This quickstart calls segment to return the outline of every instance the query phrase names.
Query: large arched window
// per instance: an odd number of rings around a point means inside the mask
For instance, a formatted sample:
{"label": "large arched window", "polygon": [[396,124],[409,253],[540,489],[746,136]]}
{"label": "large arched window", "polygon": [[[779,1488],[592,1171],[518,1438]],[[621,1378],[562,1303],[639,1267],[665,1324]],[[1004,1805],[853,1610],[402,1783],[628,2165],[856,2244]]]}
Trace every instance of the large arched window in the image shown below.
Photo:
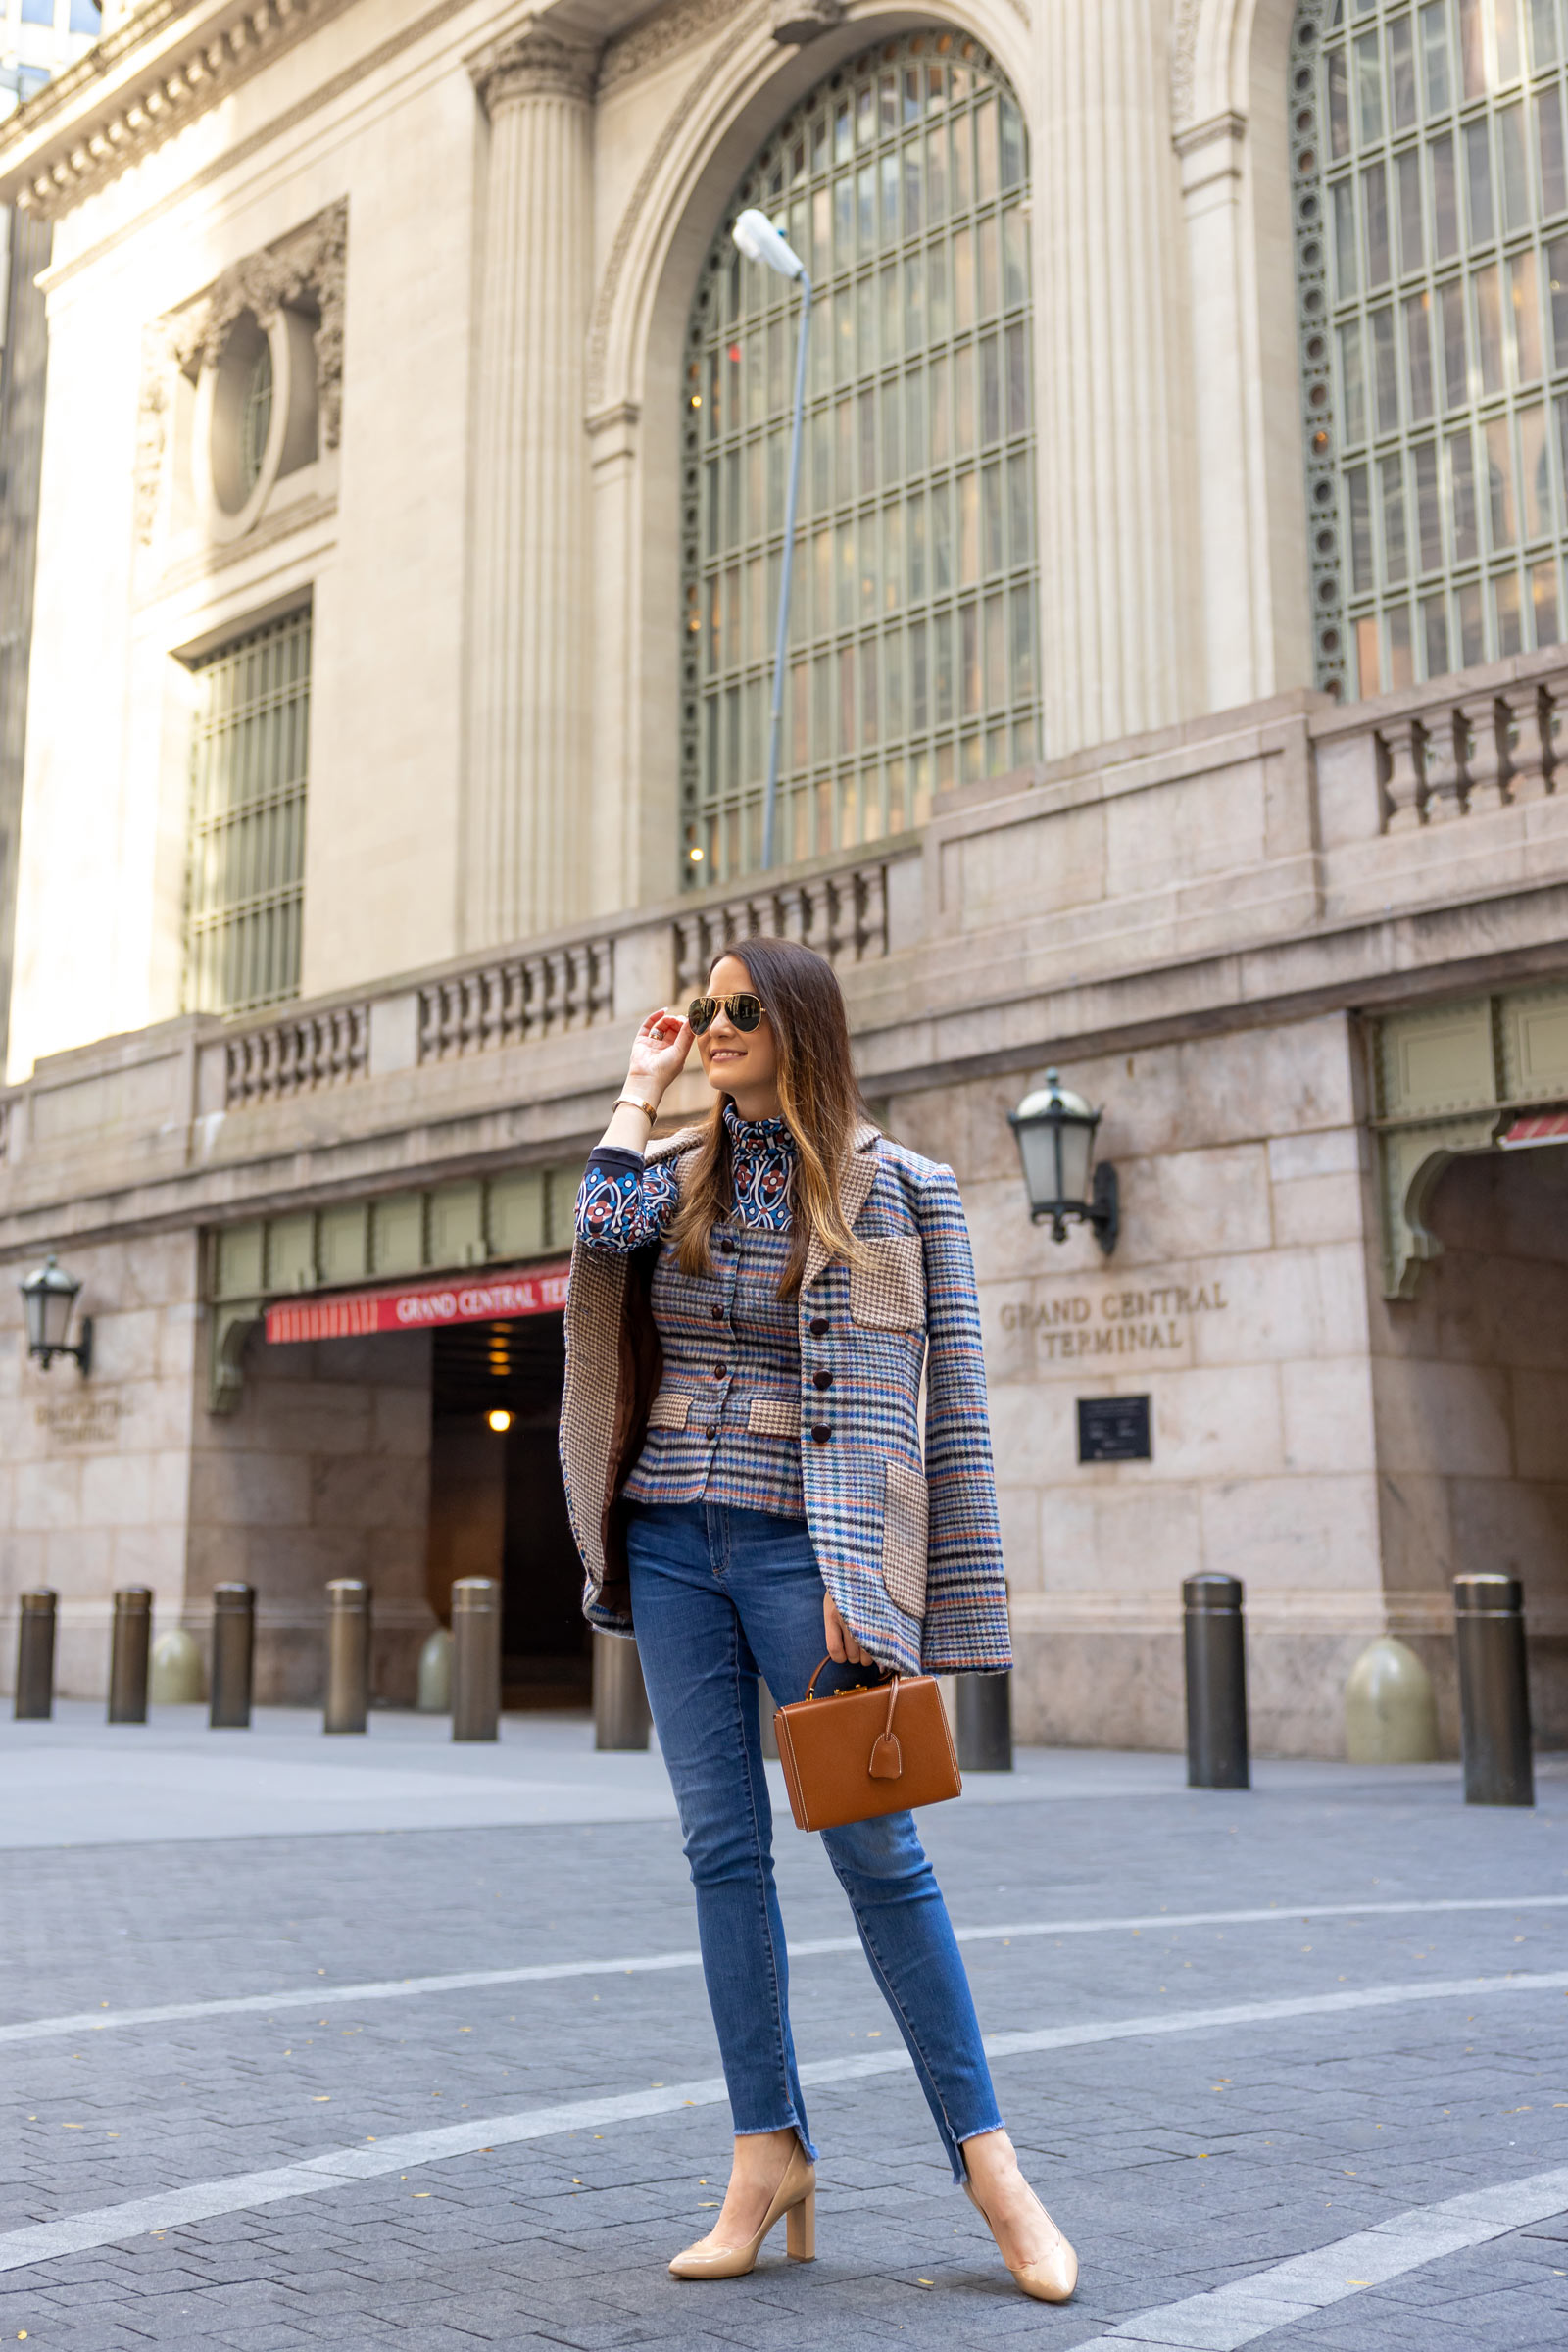
{"label": "large arched window", "polygon": [[1294,21],[1291,102],[1317,679],[1346,695],[1372,694],[1562,639],[1568,393],[1568,178],[1564,120],[1565,25],[1556,0],[1306,0]]}
{"label": "large arched window", "polygon": [[787,861],[896,833],[923,820],[942,784],[1006,770],[1039,755],[1026,160],[1022,116],[993,61],[962,35],[927,32],[881,44],[834,73],[781,124],[738,188],[701,271],[688,333],[683,390],[682,862],[688,882],[720,880],[758,867],[799,304],[797,288],[738,256],[729,233],[737,211],[758,204],[785,228],[816,285],[781,766],[777,856]]}

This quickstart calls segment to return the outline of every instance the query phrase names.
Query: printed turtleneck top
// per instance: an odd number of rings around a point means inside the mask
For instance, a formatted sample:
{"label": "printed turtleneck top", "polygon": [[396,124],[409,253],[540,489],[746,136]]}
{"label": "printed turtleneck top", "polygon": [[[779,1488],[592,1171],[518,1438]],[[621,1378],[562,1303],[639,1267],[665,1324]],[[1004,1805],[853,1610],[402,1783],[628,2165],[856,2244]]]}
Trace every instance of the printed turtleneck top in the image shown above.
{"label": "printed turtleneck top", "polygon": [[668,1161],[648,1165],[636,1152],[601,1145],[590,1157],[575,1207],[576,1232],[588,1248],[626,1253],[658,1244],[651,1303],[663,1354],[663,1371],[642,1451],[623,1491],[627,1499],[648,1503],[710,1502],[790,1516],[805,1516],[800,1451],[802,1368],[796,1301],[776,1295],[789,1252],[795,1146],[783,1119],[744,1121],[728,1102],[722,1109],[731,1147],[733,1190],[730,1217],[712,1231],[709,1275],[685,1275],[666,1237],[679,1201],[676,1168]]}

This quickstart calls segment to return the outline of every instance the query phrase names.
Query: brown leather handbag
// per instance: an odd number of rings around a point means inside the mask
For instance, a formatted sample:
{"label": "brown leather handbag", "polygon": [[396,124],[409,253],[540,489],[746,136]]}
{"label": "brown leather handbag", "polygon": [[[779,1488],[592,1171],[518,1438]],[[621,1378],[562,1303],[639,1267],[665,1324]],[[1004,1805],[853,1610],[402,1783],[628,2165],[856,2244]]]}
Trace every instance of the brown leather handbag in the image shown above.
{"label": "brown leather handbag", "polygon": [[813,1686],[829,1660],[825,1656],[812,1676],[804,1700],[776,1709],[774,1720],[778,1750],[797,1827],[816,1831],[956,1797],[962,1791],[957,1759],[937,1681],[929,1675],[906,1679],[894,1673],[889,1680],[816,1697]]}

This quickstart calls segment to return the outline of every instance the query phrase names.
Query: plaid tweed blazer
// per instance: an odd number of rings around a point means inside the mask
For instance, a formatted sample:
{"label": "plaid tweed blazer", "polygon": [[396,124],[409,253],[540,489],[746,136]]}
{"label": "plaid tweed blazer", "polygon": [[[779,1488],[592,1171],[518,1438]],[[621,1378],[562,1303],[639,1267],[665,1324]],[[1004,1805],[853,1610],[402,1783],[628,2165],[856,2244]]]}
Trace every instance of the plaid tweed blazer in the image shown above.
{"label": "plaid tweed blazer", "polygon": [[[906,1672],[1002,1671],[1011,1658],[977,1298],[967,1228],[953,1171],[904,1149],[862,1124],[840,1186],[845,1220],[869,1254],[870,1266],[853,1271],[812,1241],[798,1300],[802,1388],[802,1465],[808,1526],[827,1589],[855,1636],[879,1660]],[[571,1525],[586,1571],[584,1613],[602,1631],[631,1634],[621,1486],[640,1452],[662,1363],[648,1297],[657,1249],[619,1255],[577,1244],[573,1253],[565,1315],[566,1368],[560,1449]],[[689,1153],[699,1139],[693,1128],[650,1146],[649,1160]]]}

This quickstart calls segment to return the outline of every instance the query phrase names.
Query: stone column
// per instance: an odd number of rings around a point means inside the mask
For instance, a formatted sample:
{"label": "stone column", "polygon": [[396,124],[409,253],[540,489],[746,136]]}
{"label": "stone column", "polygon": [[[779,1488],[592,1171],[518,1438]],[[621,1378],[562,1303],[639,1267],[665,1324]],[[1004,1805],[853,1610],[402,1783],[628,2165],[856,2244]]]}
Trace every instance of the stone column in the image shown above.
{"label": "stone column", "polygon": [[1207,625],[1206,705],[1215,710],[1239,705],[1270,691],[1273,679],[1259,573],[1253,538],[1257,367],[1243,334],[1247,303],[1243,231],[1245,123],[1228,115],[1182,130],[1176,138],[1186,218],[1194,336],[1200,351],[1195,375],[1195,436],[1203,612]]}
{"label": "stone column", "polygon": [[591,54],[532,25],[475,60],[471,70],[490,122],[478,341],[468,640],[468,723],[464,818],[462,936],[468,949],[503,944],[573,920],[584,906],[590,722],[589,494],[585,405],[585,347],[591,298]]}
{"label": "stone column", "polygon": [[1194,451],[1185,344],[1185,258],[1167,82],[1167,0],[1039,0],[1035,126],[1031,142],[1036,290],[1045,746],[1047,759],[1183,718],[1203,707],[1200,585],[1194,521]]}

